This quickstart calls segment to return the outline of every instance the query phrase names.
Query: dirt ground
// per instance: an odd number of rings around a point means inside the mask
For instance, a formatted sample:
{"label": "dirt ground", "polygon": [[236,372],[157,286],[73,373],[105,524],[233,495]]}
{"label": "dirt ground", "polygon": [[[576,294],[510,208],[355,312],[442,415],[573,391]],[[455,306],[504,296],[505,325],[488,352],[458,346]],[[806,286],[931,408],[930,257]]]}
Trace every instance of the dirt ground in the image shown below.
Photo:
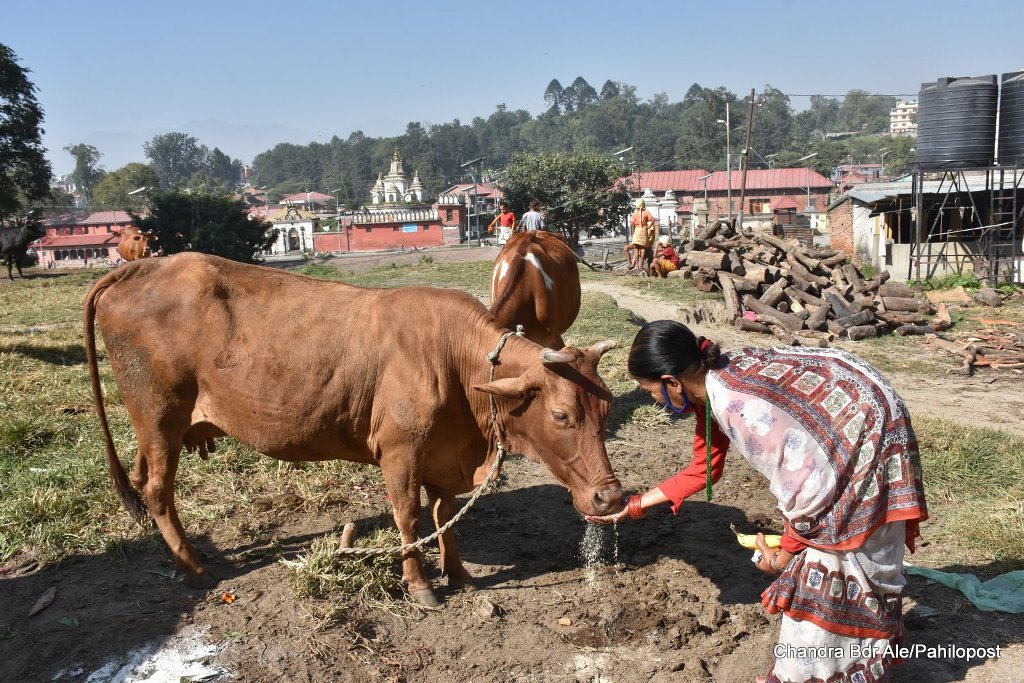
{"label": "dirt ground", "polygon": [[[677,518],[666,509],[653,510],[645,520],[602,529],[602,568],[587,567],[580,545],[587,529],[562,488],[540,467],[518,458],[508,462],[504,487],[485,496],[455,530],[463,556],[478,585],[475,591],[453,592],[439,581],[440,609],[426,610],[399,603],[386,609],[296,598],[280,559],[294,557],[317,538],[355,520],[362,532],[391,522],[383,504],[350,504],[318,513],[290,506],[260,511],[262,532],[255,541],[226,520],[210,536],[193,539],[222,585],[213,593],[191,591],[178,582],[163,544],[145,541],[99,555],[77,556],[39,570],[28,556],[0,568],[3,591],[0,622],[10,625],[0,636],[0,681],[409,681],[545,682],[750,681],[769,669],[779,621],[764,614],[758,596],[770,581],[750,563],[750,552],[734,543],[728,524],[749,532],[782,528],[765,483],[742,459],[732,454],[711,503],[691,499]],[[954,592],[910,576],[906,596],[906,644],[1002,647],[1001,659],[909,659],[899,671],[896,681],[1024,681],[1024,617],[980,613]],[[609,426],[608,456],[627,491],[649,487],[684,466],[693,423],[677,420],[653,433],[631,424]],[[1024,402],[1019,383],[983,384],[967,379],[893,377],[913,412],[922,410],[975,424],[986,423],[994,389],[1019,406]],[[714,306],[681,311],[623,290],[611,282],[587,287],[604,291],[644,318],[673,317],[687,320],[728,348],[751,340],[716,324]],[[50,587],[56,589],[53,603],[34,618],[26,614]],[[998,426],[1019,432],[1023,413],[1016,407]],[[220,598],[228,590],[237,598],[229,604]],[[426,563],[436,572],[436,552]]]}

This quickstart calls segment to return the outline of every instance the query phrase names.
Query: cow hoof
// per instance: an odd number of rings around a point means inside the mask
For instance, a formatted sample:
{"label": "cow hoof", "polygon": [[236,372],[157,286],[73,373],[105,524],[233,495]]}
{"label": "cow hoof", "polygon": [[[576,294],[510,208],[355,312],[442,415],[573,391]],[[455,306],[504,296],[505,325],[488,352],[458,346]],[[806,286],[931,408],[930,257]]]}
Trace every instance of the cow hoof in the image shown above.
{"label": "cow hoof", "polygon": [[187,572],[183,581],[186,586],[196,589],[209,589],[213,588],[217,585],[218,581],[211,573],[204,569],[197,572],[191,573]]}
{"label": "cow hoof", "polygon": [[412,597],[420,604],[426,607],[438,607],[439,603],[432,589],[430,588],[423,588],[425,589],[412,590],[411,593]]}

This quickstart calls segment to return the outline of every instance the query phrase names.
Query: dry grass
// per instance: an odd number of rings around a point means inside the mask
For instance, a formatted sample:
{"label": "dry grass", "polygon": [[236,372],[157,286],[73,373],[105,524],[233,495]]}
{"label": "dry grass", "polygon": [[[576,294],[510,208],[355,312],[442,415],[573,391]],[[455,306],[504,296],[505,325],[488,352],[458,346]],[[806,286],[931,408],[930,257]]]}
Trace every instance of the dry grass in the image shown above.
{"label": "dry grass", "polygon": [[943,551],[934,561],[942,565],[957,563],[975,565],[984,560],[994,562],[999,570],[1024,569],[1024,480],[1020,477],[1024,469],[1024,437],[993,429],[969,427],[957,422],[934,418],[923,418],[915,421],[915,430],[919,441],[926,495],[932,521],[926,538],[931,541],[938,541]]}
{"label": "dry grass", "polygon": [[[325,597],[338,593],[356,598],[363,602],[388,602],[399,596],[405,596],[395,555],[339,556],[340,535],[331,535],[313,541],[308,550],[295,561],[287,563],[291,570],[290,579],[295,592],[303,597]],[[356,540],[355,547],[362,548],[394,547],[402,544],[397,530],[390,528],[376,530],[372,535]]]}

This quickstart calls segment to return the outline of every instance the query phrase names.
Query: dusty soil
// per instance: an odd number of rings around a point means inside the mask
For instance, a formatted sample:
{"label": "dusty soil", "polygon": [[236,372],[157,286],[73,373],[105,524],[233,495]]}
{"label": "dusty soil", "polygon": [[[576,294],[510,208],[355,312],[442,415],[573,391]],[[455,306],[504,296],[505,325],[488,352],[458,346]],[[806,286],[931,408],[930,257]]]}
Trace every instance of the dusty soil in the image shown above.
{"label": "dusty soil", "polygon": [[[694,498],[676,518],[667,509],[653,510],[647,519],[604,530],[603,568],[586,567],[579,547],[587,525],[572,509],[568,495],[540,467],[516,458],[507,465],[505,486],[486,496],[455,529],[463,556],[478,585],[476,591],[452,592],[438,580],[442,608],[427,611],[399,602],[383,607],[297,598],[288,580],[289,570],[277,560],[294,557],[316,538],[355,520],[362,532],[391,522],[385,506],[366,503],[314,512],[292,506],[256,511],[262,533],[243,535],[228,519],[195,543],[222,584],[212,593],[191,591],[178,582],[160,541],[139,542],[104,554],[76,556],[40,570],[31,557],[15,558],[0,573],[0,681],[242,680],[247,681],[451,681],[506,682],[750,681],[768,670],[779,623],[760,608],[759,595],[769,582],[731,537],[730,522],[747,531],[781,528],[765,484],[743,459],[732,455],[711,503]],[[910,577],[905,608],[908,644],[1002,646],[1003,658],[985,660],[911,659],[902,667],[897,681],[1024,681],[1024,616],[981,614],[955,593]],[[647,487],[683,467],[693,423],[678,420],[652,433],[633,425],[610,425],[609,457],[628,491]],[[975,423],[990,412],[992,387],[965,380],[896,378],[911,407]],[[680,317],[729,347],[751,341],[715,324],[714,306],[680,312],[608,284],[599,286],[644,318]],[[186,636],[212,647],[193,656],[192,669],[175,668],[164,658],[132,675],[118,671],[134,649],[178,645]],[[33,618],[26,614],[50,587],[57,589],[53,603]],[[1003,385],[1004,398],[1022,399],[1019,383]],[[947,409],[933,400],[940,393],[960,400]],[[1004,428],[1020,430],[1021,413],[1016,411]],[[237,598],[229,604],[221,599],[227,590]]]}

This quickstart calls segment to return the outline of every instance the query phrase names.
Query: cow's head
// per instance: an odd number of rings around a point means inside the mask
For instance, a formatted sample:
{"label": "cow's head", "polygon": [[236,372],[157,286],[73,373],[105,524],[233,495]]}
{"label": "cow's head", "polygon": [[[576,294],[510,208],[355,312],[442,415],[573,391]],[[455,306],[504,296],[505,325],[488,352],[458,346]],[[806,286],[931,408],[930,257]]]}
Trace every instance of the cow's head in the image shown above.
{"label": "cow's head", "polygon": [[622,508],[622,489],[609,464],[604,439],[605,423],[611,407],[612,395],[596,372],[601,355],[616,345],[610,339],[584,350],[568,347],[560,352],[545,348],[540,354],[539,362],[518,377],[499,380],[473,388],[509,400],[503,401],[505,435],[511,449],[547,466],[553,476],[571,491],[575,508],[582,514],[601,515],[616,512]]}

